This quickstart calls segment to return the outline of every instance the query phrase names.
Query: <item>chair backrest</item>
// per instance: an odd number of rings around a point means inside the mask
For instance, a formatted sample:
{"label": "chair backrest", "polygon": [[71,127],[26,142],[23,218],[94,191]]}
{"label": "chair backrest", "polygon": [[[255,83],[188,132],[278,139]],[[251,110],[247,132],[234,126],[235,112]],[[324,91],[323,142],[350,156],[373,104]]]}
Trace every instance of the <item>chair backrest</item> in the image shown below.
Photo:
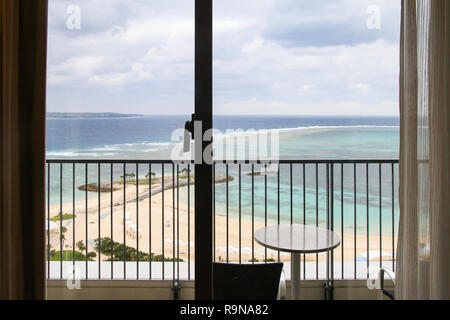
{"label": "chair backrest", "polygon": [[244,264],[220,263],[213,263],[213,294],[215,300],[276,300],[279,286],[283,263]]}

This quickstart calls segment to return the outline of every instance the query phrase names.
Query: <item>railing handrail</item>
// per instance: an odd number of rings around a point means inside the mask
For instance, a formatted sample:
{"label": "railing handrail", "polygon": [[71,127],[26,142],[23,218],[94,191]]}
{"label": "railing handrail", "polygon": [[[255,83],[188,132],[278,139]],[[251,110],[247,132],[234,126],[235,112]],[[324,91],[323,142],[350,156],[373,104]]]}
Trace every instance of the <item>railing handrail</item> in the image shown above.
{"label": "railing handrail", "polygon": [[[332,163],[330,164],[360,163],[364,164],[369,163],[399,163],[399,159],[284,159],[282,160],[214,160],[213,164],[260,164],[262,165],[271,163],[274,164],[278,163],[281,164],[301,163],[310,164],[316,164]],[[87,163],[121,163],[119,164],[127,163],[134,164],[138,163],[147,164],[151,163],[160,164],[170,164],[174,163],[185,164],[195,164],[193,160],[189,161],[175,161],[166,159],[162,160],[152,159],[148,160],[142,159],[46,159],[46,163],[78,163],[82,164]]]}
{"label": "railing handrail", "polygon": [[[75,201],[77,189],[83,190],[84,196],[77,195],[77,201],[84,201],[83,208],[85,213],[84,234],[76,238],[83,240],[86,244],[83,249],[77,250],[84,255],[83,261],[72,258],[72,261],[64,259],[62,253],[66,251],[63,246],[63,237],[54,234],[52,238],[59,242],[54,247],[55,255],[59,246],[60,257],[53,261],[59,262],[59,278],[63,279],[63,263],[68,261],[74,264],[85,263],[85,273],[86,279],[93,277],[88,274],[93,268],[88,268],[88,265],[93,263],[98,265],[98,276],[93,278],[103,279],[101,270],[108,270],[103,267],[106,263],[110,263],[110,279],[122,279],[115,276],[113,270],[123,268],[123,280],[130,276],[126,272],[128,262],[136,262],[136,276],[139,280],[139,265],[148,267],[148,276],[150,280],[159,279],[154,272],[160,272],[161,280],[169,279],[165,272],[165,265],[171,265],[173,273],[171,280],[180,279],[179,271],[180,267],[184,262],[179,261],[180,249],[180,240],[187,249],[187,279],[191,280],[191,250],[190,219],[191,213],[190,200],[190,186],[194,180],[191,174],[184,175],[185,181],[180,184],[179,178],[180,173],[179,168],[187,165],[187,173],[194,169],[194,160],[181,161],[164,159],[67,159],[46,159],[47,173],[47,181],[54,179],[59,182],[59,187],[54,185],[55,191],[49,187],[51,183],[47,183],[47,254],[49,258],[51,253],[50,236],[50,218],[59,220],[60,235],[64,233],[63,226],[63,191],[72,195],[72,209],[64,210],[74,215],[66,219],[72,219],[72,250],[72,254],[74,258],[76,253],[75,229],[75,223],[76,219]],[[226,179],[220,178],[217,183],[224,183],[225,185],[223,193],[225,197],[225,212],[226,226],[226,261],[231,261],[237,257],[229,259],[229,253],[232,247],[229,241],[229,218],[229,181],[234,181],[229,179],[229,167],[238,166],[239,171],[234,173],[233,177],[237,180],[234,187],[239,189],[233,191],[235,196],[239,195],[239,219],[233,222],[238,224],[239,239],[239,264],[248,258],[248,251],[251,250],[251,259],[247,262],[264,261],[275,259],[273,255],[269,256],[266,248],[263,256],[255,257],[255,247],[254,239],[250,239],[252,245],[242,248],[242,222],[251,223],[252,234],[254,233],[255,223],[255,183],[255,174],[258,167],[263,165],[267,170],[272,164],[278,167],[260,177],[258,181],[264,182],[264,208],[259,208],[259,214],[264,213],[264,222],[267,226],[269,211],[275,214],[279,224],[281,211],[290,209],[290,220],[292,224],[295,216],[299,219],[303,216],[303,223],[306,224],[306,216],[314,217],[315,212],[315,226],[319,225],[319,210],[321,217],[325,212],[327,226],[334,230],[334,219],[337,218],[340,222],[340,234],[348,236],[348,248],[354,252],[344,259],[344,237],[341,243],[341,264],[340,271],[342,279],[350,279],[343,269],[353,271],[351,275],[355,280],[362,277],[357,271],[357,264],[360,271],[365,272],[369,278],[370,252],[379,251],[379,261],[380,267],[392,260],[392,269],[395,269],[395,231],[396,219],[395,212],[396,204],[395,199],[396,194],[394,181],[398,181],[398,172],[395,168],[399,163],[399,159],[283,159],[281,160],[213,160],[214,175],[220,167],[225,166],[225,176],[221,170],[221,176],[227,177]],[[140,231],[136,232],[135,245],[130,246],[137,254],[135,258],[127,258],[123,249],[123,260],[117,259],[102,260],[105,256],[99,244],[96,249],[92,243],[88,244],[92,237],[88,232],[88,204],[96,210],[97,216],[89,216],[97,222],[97,226],[92,226],[90,230],[96,229],[97,235],[93,237],[100,240],[102,234],[108,236],[108,232],[101,231],[103,216],[103,211],[109,211],[110,221],[105,222],[110,224],[110,240],[128,249],[127,240],[126,208],[134,205],[129,202],[135,203],[136,220],[135,225],[139,231],[139,211],[144,210],[141,214],[148,215],[148,231],[145,231],[148,236],[148,251],[141,251],[149,256],[147,260],[140,261],[139,238]],[[251,173],[243,172],[247,176],[251,176],[251,221],[249,216],[242,221],[241,214],[241,193],[242,187],[241,182],[242,176],[241,165],[251,165]],[[180,225],[179,187],[187,186],[187,224],[187,242],[180,239],[179,231]],[[310,271],[308,271],[312,277],[306,276],[307,262],[303,256],[303,279],[314,279],[313,265],[315,263],[315,280],[319,279],[319,258],[316,254],[316,259],[309,264]],[[152,251],[152,245],[154,240],[151,234],[153,221],[161,224],[161,255],[157,250],[158,243],[153,247],[156,251]],[[271,174],[277,175],[276,188],[271,191],[274,195],[271,201],[277,201],[268,212],[267,198],[268,181]],[[334,251],[325,259],[326,265],[321,265],[320,272],[326,271],[326,278],[330,278],[329,272],[331,271],[331,279],[334,279]],[[172,237],[168,237],[172,239],[172,256],[166,254],[164,243],[170,230],[165,230],[166,220],[172,218]],[[91,185],[95,179],[99,187],[104,179],[111,186],[109,191],[100,191],[101,188],[90,190],[86,187],[83,189],[77,188],[78,184],[83,183]],[[160,209],[156,205],[156,211],[162,215],[152,218],[152,196],[161,193]],[[136,166],[136,174],[130,181],[136,180],[135,186],[125,184],[127,173],[126,168]],[[148,182],[148,188],[140,195],[139,188],[142,183],[143,178],[138,176],[148,167],[149,172],[145,178]],[[158,172],[161,167],[161,179],[158,174],[159,184],[152,190],[152,167]],[[59,194],[59,210],[57,203],[52,210],[52,216],[50,209],[50,192]],[[119,180],[124,182],[123,190],[116,195],[113,191],[120,190],[112,187],[117,181],[117,175],[121,175]],[[105,206],[101,206],[101,192],[108,192],[110,197]],[[114,231],[113,220],[120,224],[123,223],[123,235]],[[378,239],[374,238],[376,245],[370,234],[369,221],[372,228],[378,228]],[[218,252],[220,261],[220,252],[225,253],[216,240],[214,235],[214,253]],[[89,246],[97,250],[97,260],[90,260]],[[280,205],[281,193],[288,194],[284,201],[289,204],[283,209]],[[216,194],[215,184],[213,184],[214,217],[218,216],[216,210]],[[171,188],[172,198],[165,202],[164,197],[165,191]],[[393,251],[389,255],[391,260],[383,258],[385,254],[382,248],[388,248]],[[391,233],[391,241],[382,238],[384,229]],[[374,196],[378,196],[377,209],[368,209],[375,200]],[[76,179],[76,171],[81,167],[85,167],[85,171],[80,171],[83,175]],[[136,189],[135,195],[126,195],[126,190],[131,188]],[[140,205],[140,201],[149,197],[147,208]],[[358,252],[366,252],[365,261],[359,260]],[[92,191],[98,193],[98,198],[88,197],[88,192]],[[63,170],[71,169],[72,181],[67,174],[63,176]],[[72,187],[63,190],[64,183],[67,178]],[[164,262],[152,272],[152,266],[154,262]],[[52,178],[50,171],[56,166],[56,176]],[[353,200],[353,204],[348,205],[344,200],[349,197]],[[378,217],[378,221],[371,222],[368,216],[374,216]],[[348,229],[348,225],[353,228],[352,232],[344,233],[344,227]],[[114,217],[115,207],[120,205],[118,216]],[[307,207],[307,199],[313,200],[311,209]],[[294,207],[294,192],[298,202],[296,210]],[[378,175],[368,168],[378,167]],[[357,228],[363,228],[364,235],[357,233]],[[48,259],[48,278],[50,278],[50,259]],[[335,200],[340,201],[340,209],[334,205]],[[280,184],[287,184],[288,188],[280,189]],[[358,208],[359,204],[364,199],[365,206]],[[375,181],[377,185],[369,183],[369,177]],[[365,243],[365,248],[359,248],[358,244]],[[382,202],[387,197],[388,201],[387,206]],[[285,168],[289,169],[286,175],[282,173]],[[369,188],[373,190],[378,189],[378,193],[370,192]],[[382,220],[390,222],[384,227]],[[301,171],[296,172],[292,169],[298,167]],[[156,254],[157,259],[153,260],[152,253]],[[167,202],[171,207],[164,209]],[[281,181],[279,176],[284,176],[285,180]],[[122,191],[123,193],[122,204],[120,200]],[[93,164],[96,169],[89,170]],[[384,178],[381,173],[389,174]],[[83,223],[76,228],[83,228]],[[105,172],[104,165],[109,167]],[[322,180],[325,176],[325,186]],[[297,184],[300,189],[294,189]],[[277,257],[280,262],[280,252]],[[319,185],[319,176],[322,181]],[[112,203],[114,199],[118,204]],[[111,244],[111,257],[113,248]],[[298,179],[293,179],[295,174]],[[319,209],[319,201],[322,205]],[[347,219],[344,220],[344,212]],[[331,270],[327,267],[331,264]],[[132,197],[130,202],[128,196]],[[298,205],[301,201],[302,207]],[[167,166],[171,167],[167,171]],[[344,180],[344,170],[346,175]],[[272,214],[271,219],[275,219]],[[246,248],[246,253],[242,252]],[[80,208],[81,204],[76,205]],[[319,189],[321,193],[319,198]],[[133,269],[132,265],[128,267]],[[353,177],[352,181],[348,180]],[[90,175],[88,178],[88,170]],[[307,181],[305,177],[309,177]]]}

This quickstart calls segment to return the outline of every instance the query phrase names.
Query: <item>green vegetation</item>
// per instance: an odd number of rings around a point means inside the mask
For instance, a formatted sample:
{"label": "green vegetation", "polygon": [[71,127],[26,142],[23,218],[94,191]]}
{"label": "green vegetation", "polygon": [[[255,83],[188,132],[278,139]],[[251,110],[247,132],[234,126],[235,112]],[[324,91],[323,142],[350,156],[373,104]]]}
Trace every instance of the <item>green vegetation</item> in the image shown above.
{"label": "green vegetation", "polygon": [[[261,262],[267,262],[267,263],[271,262],[275,262],[276,261],[272,258],[267,258],[269,259],[265,259]],[[253,259],[248,260],[248,262],[254,262],[256,263],[261,261],[255,258]]]}
{"label": "green vegetation", "polygon": [[[70,214],[62,214],[62,220],[65,221],[63,220],[68,220],[72,219],[77,216],[76,215]],[[57,222],[61,220],[61,213],[59,213],[59,214],[50,218],[51,221]]]}
{"label": "green vegetation", "polygon": [[[62,251],[62,261],[86,261],[86,257],[85,252],[86,248],[83,241],[78,241],[76,245],[79,251],[75,250],[76,251],[70,249]],[[46,254],[49,253],[49,259],[46,260],[55,261],[61,261],[61,251],[59,250],[57,251],[53,249],[51,245],[47,247]],[[87,261],[94,261],[93,259],[98,255],[94,252],[88,252],[87,257]],[[64,234],[61,234],[61,238],[64,243],[65,239]]]}
{"label": "green vegetation", "polygon": [[218,174],[220,175],[215,175],[215,182],[216,184],[228,182],[226,181],[233,181],[234,179],[234,177],[233,176],[229,176]]}
{"label": "green vegetation", "polygon": [[[149,185],[149,180],[147,179],[139,179],[138,181],[138,185]],[[136,180],[129,180],[125,182],[127,183],[125,184],[129,185],[136,185]],[[152,185],[156,184],[159,179],[157,178],[153,179],[152,179],[151,183]],[[116,182],[119,184],[122,184],[123,186],[123,181],[124,180]]]}
{"label": "green vegetation", "polygon": [[195,177],[193,176],[195,175],[191,174],[191,170],[186,168],[182,169],[179,173],[182,174],[178,177],[182,179],[187,179],[188,177],[193,178]]}
{"label": "green vegetation", "polygon": [[135,173],[125,173],[124,175],[120,176],[121,181],[122,180],[125,180],[126,181],[130,179],[128,178],[133,179],[135,177]]}
{"label": "green vegetation", "polygon": [[145,176],[147,179],[151,174],[152,178],[156,176],[156,173],[152,172],[147,172]]}
{"label": "green vegetation", "polygon": [[[98,183],[90,183],[86,185],[82,185],[78,187],[79,190],[84,191],[94,192],[109,193],[111,192],[111,184],[102,182],[99,187]],[[136,185],[136,179],[132,179],[136,176],[134,173],[127,173],[125,176],[125,184],[127,185],[129,184]],[[122,174],[121,180],[113,182],[112,191],[116,191],[121,189],[121,187],[114,187],[114,185],[124,185],[124,177]],[[139,179],[138,182],[139,185],[149,185],[149,179]],[[156,179],[152,179],[152,185],[156,184],[159,179],[155,178]]]}
{"label": "green vegetation", "polygon": [[[136,185],[136,181],[135,177],[136,177],[135,173],[125,173],[127,174],[120,176],[121,180],[116,182],[119,184],[125,184],[131,184]],[[151,184],[154,185],[158,179],[153,177],[157,175],[156,174],[152,172],[146,172],[148,173],[144,176],[148,179],[138,179],[137,181],[138,185],[149,185],[149,175],[151,175],[152,176],[152,180]]]}
{"label": "green vegetation", "polygon": [[78,249],[82,252],[85,252],[86,248],[83,241],[81,240],[77,242],[76,245]]}
{"label": "green vegetation", "polygon": [[[63,250],[62,253],[62,258],[61,255],[61,251],[57,251],[53,249],[51,245],[49,245],[46,250],[47,260],[54,261],[61,261],[61,257],[63,262],[64,261],[86,261],[86,255],[81,252],[79,252],[83,250],[78,251],[68,250]],[[96,253],[94,252],[89,252],[87,255],[87,260],[92,262],[94,257],[96,257]],[[85,249],[84,245],[82,241],[78,241],[81,242],[82,248],[83,249]]]}
{"label": "green vegetation", "polygon": [[[82,185],[78,187],[79,190],[84,191],[87,189],[87,191],[94,192],[108,193],[111,192],[111,187],[110,183],[100,183],[100,188],[97,182],[93,183],[90,183],[86,185]],[[112,191],[115,191],[121,189],[119,188],[114,188],[114,186],[113,184]]]}
{"label": "green vegetation", "polygon": [[245,174],[248,176],[253,176],[257,177],[260,176],[273,175],[277,175],[277,172],[252,172]]}
{"label": "green vegetation", "polygon": [[[105,237],[95,240],[95,246],[98,251],[100,246],[100,252],[104,255],[109,257],[107,261],[123,261],[125,255],[126,261],[167,261],[178,261],[182,262],[182,259],[176,259],[165,257],[162,255],[156,255],[153,253],[149,254],[141,251],[137,251],[135,248],[127,246],[126,247],[121,243],[116,242],[112,241],[109,237]],[[110,255],[112,250],[112,256]]]}
{"label": "green vegetation", "polygon": [[[73,250],[63,250],[62,255],[62,261],[86,261],[86,256],[82,253],[78,251],[75,251],[75,255],[73,255]],[[50,251],[50,261],[61,261],[61,251],[57,251],[54,250]],[[89,253],[88,254],[88,261],[93,261],[93,258],[97,257],[95,252],[91,252]]]}

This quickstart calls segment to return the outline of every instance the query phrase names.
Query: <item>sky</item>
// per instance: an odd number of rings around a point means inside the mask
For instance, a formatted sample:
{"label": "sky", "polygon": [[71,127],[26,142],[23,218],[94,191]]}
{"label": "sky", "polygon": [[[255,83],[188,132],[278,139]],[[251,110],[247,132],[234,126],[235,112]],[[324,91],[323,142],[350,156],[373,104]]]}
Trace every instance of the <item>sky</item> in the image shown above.
{"label": "sky", "polygon": [[[399,38],[400,34],[400,0],[214,0],[213,41],[213,106],[215,114],[296,115],[398,115]],[[47,111],[52,112],[107,112],[153,114],[191,114],[194,108],[194,0],[49,0],[47,94]]]}

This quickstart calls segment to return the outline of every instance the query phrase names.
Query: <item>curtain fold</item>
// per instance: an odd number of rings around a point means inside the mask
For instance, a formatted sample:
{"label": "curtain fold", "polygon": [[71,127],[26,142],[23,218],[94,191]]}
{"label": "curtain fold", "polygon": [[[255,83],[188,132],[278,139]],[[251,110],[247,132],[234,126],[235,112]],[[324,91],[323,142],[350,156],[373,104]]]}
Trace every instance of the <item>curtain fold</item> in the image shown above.
{"label": "curtain fold", "polygon": [[433,187],[430,191],[430,205],[429,236],[431,240],[430,253],[430,284],[439,284],[430,286],[430,299],[437,299],[443,298],[450,299],[450,101],[449,97],[450,89],[450,1],[442,0],[437,2],[433,1],[430,10],[431,17],[430,32],[430,76],[429,103],[430,107],[429,114],[430,128],[429,151],[431,155],[429,177]]}
{"label": "curtain fold", "polygon": [[1,123],[0,132],[0,266],[0,299],[45,299],[45,108],[46,74],[47,24],[47,0],[0,0],[0,44],[1,64],[0,119]]}
{"label": "curtain fold", "polygon": [[399,194],[400,210],[396,295],[400,299],[450,299],[450,113],[449,88],[450,26],[450,0],[402,0],[402,14],[400,60],[400,190]]}

